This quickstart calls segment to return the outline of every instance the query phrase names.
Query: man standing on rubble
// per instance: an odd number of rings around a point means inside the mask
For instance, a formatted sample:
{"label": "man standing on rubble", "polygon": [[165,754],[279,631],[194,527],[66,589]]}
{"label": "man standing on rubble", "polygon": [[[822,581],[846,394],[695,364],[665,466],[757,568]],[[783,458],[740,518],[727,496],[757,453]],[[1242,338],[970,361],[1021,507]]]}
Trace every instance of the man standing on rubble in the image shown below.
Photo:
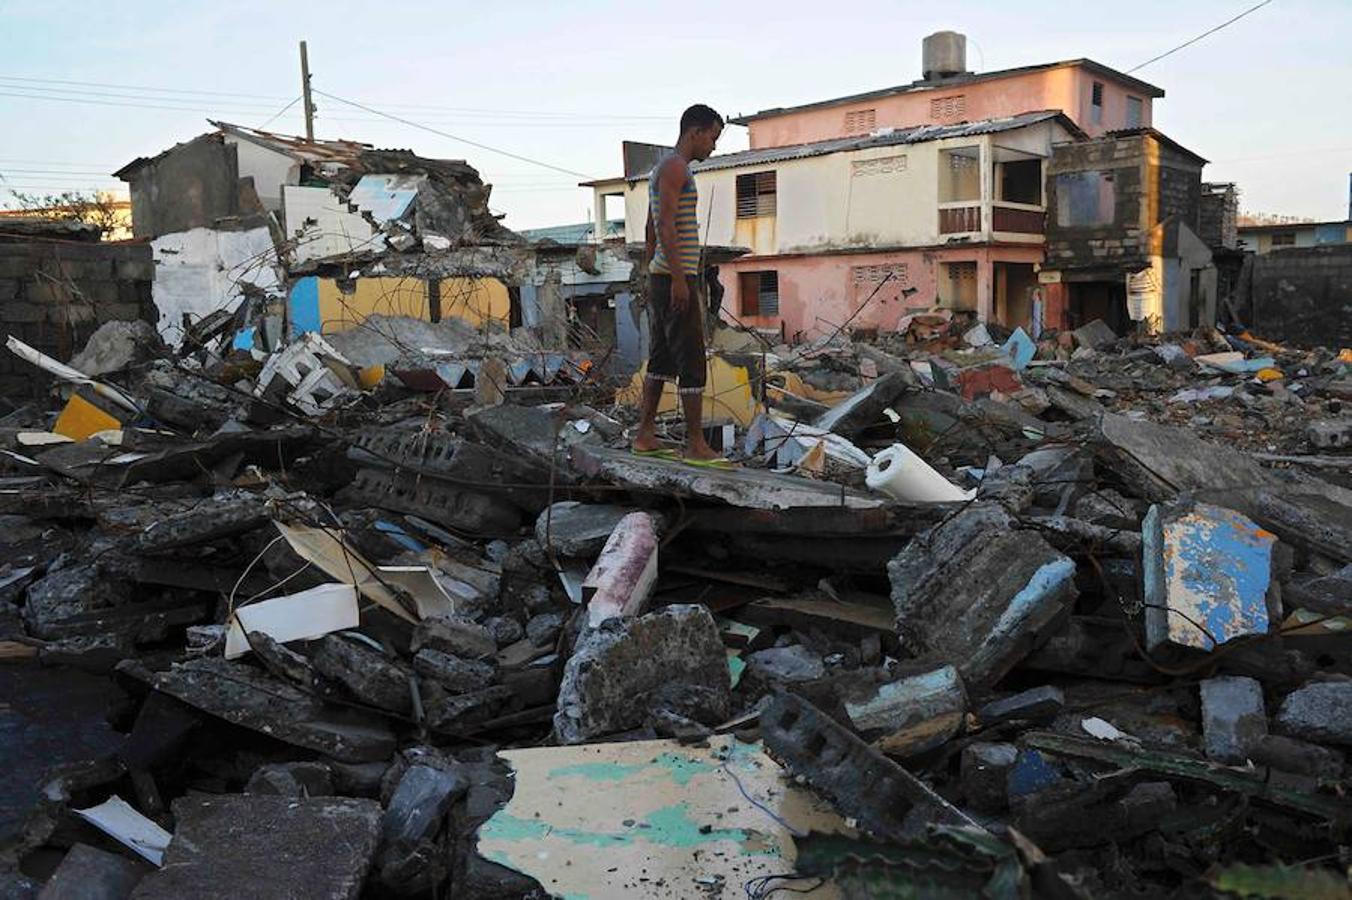
{"label": "man standing on rubble", "polygon": [[634,453],[647,456],[673,455],[658,443],[655,432],[655,421],[664,386],[674,382],[681,403],[687,434],[684,461],[707,465],[723,462],[705,440],[702,428],[702,397],[706,381],[704,312],[700,297],[702,260],[696,218],[697,188],[688,164],[711,156],[724,125],[722,117],[710,107],[699,103],[684,111],[680,121],[680,136],[672,152],[659,161],[651,173],[649,185],[650,201],[646,232],[646,257],[649,269],[648,306],[650,321],[650,350],[640,412],[640,421],[633,445]]}

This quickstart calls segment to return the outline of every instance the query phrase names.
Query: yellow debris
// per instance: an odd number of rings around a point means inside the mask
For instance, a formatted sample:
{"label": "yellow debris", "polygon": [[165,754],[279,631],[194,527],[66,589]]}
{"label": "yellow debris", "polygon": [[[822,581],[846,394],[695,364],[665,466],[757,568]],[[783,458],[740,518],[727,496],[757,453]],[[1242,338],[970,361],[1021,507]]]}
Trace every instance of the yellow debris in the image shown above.
{"label": "yellow debris", "polygon": [[99,432],[121,429],[123,423],[76,393],[69,400],[53,427],[54,432],[77,441],[82,441]]}
{"label": "yellow debris", "polygon": [[1268,367],[1259,370],[1256,374],[1256,378],[1260,381],[1266,383],[1284,378],[1284,374],[1278,369]]}
{"label": "yellow debris", "polygon": [[370,390],[376,387],[383,379],[385,375],[385,366],[377,364],[359,369],[357,376],[358,383],[363,390]]}

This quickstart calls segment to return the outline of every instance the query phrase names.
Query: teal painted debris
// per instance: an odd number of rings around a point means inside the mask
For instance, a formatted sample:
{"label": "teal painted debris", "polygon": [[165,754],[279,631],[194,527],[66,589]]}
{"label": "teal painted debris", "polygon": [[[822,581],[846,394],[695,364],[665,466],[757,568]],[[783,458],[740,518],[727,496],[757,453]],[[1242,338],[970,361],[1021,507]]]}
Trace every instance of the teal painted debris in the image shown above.
{"label": "teal painted debris", "polygon": [[1207,504],[1184,504],[1172,506],[1154,505],[1146,515],[1143,529],[1147,646],[1151,650],[1165,646],[1210,651],[1236,638],[1267,633],[1271,624],[1267,599],[1272,572],[1272,553],[1277,537],[1238,512]]}

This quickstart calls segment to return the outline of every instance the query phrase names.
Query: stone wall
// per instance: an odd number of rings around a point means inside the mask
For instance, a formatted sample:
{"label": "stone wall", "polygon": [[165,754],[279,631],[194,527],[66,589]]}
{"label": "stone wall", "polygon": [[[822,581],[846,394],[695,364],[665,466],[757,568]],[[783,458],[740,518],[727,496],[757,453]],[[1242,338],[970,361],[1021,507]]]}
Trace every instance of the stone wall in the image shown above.
{"label": "stone wall", "polygon": [[[1147,236],[1141,228],[1144,168],[1143,137],[1138,135],[1055,146],[1048,170],[1047,188],[1048,222],[1046,234],[1046,267],[1054,269],[1098,269],[1120,271],[1141,269],[1148,264]],[[1059,220],[1058,175],[1083,172],[1112,173],[1115,201],[1113,222],[1094,226],[1071,226]]]}
{"label": "stone wall", "polygon": [[[154,271],[149,244],[117,243],[85,243],[37,239],[0,243],[0,337],[11,335],[60,361],[68,361],[84,344],[99,325],[111,320],[157,319],[150,292]],[[40,395],[50,384],[52,378],[6,350],[0,349],[0,412],[26,398]]]}
{"label": "stone wall", "polygon": [[1281,249],[1268,254],[1254,257],[1246,322],[1255,333],[1268,339],[1309,346],[1318,345],[1335,348],[1352,346],[1352,244],[1318,247]]}

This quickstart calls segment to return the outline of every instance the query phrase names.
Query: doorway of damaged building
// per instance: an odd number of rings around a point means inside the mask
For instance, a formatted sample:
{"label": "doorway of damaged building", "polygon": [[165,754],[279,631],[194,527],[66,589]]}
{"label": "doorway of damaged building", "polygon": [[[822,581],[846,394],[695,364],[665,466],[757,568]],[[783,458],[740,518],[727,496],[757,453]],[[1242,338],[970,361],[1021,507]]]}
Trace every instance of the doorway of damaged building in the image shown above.
{"label": "doorway of damaged building", "polygon": [[1021,327],[1032,333],[1033,294],[1038,285],[1038,277],[1033,263],[1005,262],[998,261],[994,263],[995,319],[1010,328]]}
{"label": "doorway of damaged building", "polygon": [[1068,275],[1066,279],[1068,328],[1072,330],[1100,318],[1118,334],[1126,334],[1134,327],[1128,312],[1126,283],[1123,276],[1115,274],[1087,280],[1073,280]]}

